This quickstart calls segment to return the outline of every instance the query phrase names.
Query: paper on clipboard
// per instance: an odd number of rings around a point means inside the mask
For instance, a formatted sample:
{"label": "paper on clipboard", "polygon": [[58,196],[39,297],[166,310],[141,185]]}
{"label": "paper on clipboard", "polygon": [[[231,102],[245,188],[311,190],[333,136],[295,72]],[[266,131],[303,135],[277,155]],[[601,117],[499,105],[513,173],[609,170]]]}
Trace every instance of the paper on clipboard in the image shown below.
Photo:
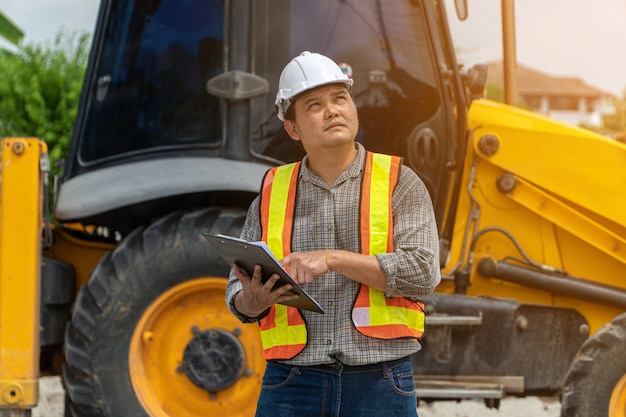
{"label": "paper on clipboard", "polygon": [[227,235],[203,233],[203,235],[212,245],[224,260],[230,265],[236,264],[244,270],[248,275],[252,275],[253,270],[255,265],[259,264],[262,268],[262,282],[266,281],[276,272],[280,277],[276,285],[280,286],[290,284],[294,287],[289,291],[300,296],[296,299],[287,301],[282,304],[323,314],[324,312],[320,304],[301,288],[289,275],[274,256],[265,242],[250,242]]}

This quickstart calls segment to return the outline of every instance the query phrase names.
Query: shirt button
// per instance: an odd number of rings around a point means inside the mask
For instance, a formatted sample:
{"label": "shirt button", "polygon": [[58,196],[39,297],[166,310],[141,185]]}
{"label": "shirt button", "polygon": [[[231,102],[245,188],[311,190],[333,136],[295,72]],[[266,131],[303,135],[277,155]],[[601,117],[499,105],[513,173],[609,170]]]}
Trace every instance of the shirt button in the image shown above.
{"label": "shirt button", "polygon": [[332,344],[332,340],[330,339],[327,340],[327,345],[331,345]]}

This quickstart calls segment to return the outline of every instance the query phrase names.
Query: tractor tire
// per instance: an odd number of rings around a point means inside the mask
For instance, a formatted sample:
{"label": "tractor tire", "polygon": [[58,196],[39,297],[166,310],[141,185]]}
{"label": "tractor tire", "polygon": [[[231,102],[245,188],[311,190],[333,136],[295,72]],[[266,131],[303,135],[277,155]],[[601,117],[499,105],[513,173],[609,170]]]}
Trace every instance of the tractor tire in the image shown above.
{"label": "tractor tire", "polygon": [[584,343],[576,357],[567,375],[562,396],[562,417],[626,417],[626,313],[617,316],[611,323],[605,325]]}
{"label": "tractor tire", "polygon": [[187,214],[175,213],[161,219],[144,229],[135,230],[124,239],[114,251],[107,253],[92,272],[89,282],[80,289],[65,336],[65,362],[63,373],[66,392],[66,415],[77,417],[165,416],[172,417],[218,416],[253,417],[265,367],[258,326],[244,325],[226,308],[224,293],[230,268],[212,249],[200,233],[205,232],[239,235],[245,218],[244,210],[212,208]]}

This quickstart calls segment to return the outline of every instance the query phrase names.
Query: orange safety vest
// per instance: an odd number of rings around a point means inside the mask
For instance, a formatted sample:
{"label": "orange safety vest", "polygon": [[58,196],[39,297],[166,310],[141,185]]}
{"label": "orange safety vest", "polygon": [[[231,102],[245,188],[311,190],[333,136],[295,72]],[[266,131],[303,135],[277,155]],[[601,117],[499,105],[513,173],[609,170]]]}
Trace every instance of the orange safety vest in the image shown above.
{"label": "orange safety vest", "polygon": [[[360,233],[361,253],[372,255],[393,251],[393,220],[391,206],[392,195],[398,180],[401,163],[400,157],[367,152],[365,163],[360,204]],[[401,297],[386,297],[383,292],[361,284],[352,312],[352,319],[357,330],[367,336],[384,339],[407,337],[420,338],[424,331],[424,321],[423,304]],[[291,240],[300,162],[273,168],[265,175],[261,192],[260,214],[262,226],[262,237],[277,258],[281,259],[291,253]],[[306,323],[300,311],[296,308],[276,304],[270,308],[270,313],[260,321],[262,341],[265,359],[292,359],[305,348],[307,341]]]}

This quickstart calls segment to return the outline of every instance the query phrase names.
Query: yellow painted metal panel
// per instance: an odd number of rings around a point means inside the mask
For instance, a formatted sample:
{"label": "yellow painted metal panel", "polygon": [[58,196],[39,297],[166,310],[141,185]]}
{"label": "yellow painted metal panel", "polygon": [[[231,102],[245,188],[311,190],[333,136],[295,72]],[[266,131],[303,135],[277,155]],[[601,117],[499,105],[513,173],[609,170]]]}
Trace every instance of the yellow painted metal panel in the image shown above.
{"label": "yellow painted metal panel", "polygon": [[[626,193],[620,191],[626,189],[626,145],[584,129],[517,108],[485,100],[476,100],[471,106],[469,115],[475,151],[491,163],[533,184],[540,184],[542,189],[612,222],[622,227],[626,227]],[[487,135],[492,135],[499,139],[499,148],[491,155],[487,155],[481,151],[479,142]]]}
{"label": "yellow painted metal panel", "polygon": [[42,156],[47,154],[47,148],[44,142],[35,138],[11,138],[2,140],[2,162],[0,174],[0,383],[2,391],[0,398],[0,406],[10,406],[24,408],[36,405],[38,399],[40,312],[40,271],[42,200],[43,192],[41,166]]}
{"label": "yellow painted metal panel", "polygon": [[595,222],[590,218],[529,183],[518,178],[518,184],[508,195],[515,201],[553,223],[572,233],[596,248],[626,264],[626,238],[625,238]]}
{"label": "yellow painted metal panel", "polygon": [[77,294],[81,287],[88,282],[89,276],[92,270],[106,253],[115,249],[115,245],[111,243],[88,240],[69,233],[64,228],[53,228],[54,238],[54,246],[48,250],[45,254],[50,257],[63,262],[70,264],[74,267],[76,274],[76,292]]}

